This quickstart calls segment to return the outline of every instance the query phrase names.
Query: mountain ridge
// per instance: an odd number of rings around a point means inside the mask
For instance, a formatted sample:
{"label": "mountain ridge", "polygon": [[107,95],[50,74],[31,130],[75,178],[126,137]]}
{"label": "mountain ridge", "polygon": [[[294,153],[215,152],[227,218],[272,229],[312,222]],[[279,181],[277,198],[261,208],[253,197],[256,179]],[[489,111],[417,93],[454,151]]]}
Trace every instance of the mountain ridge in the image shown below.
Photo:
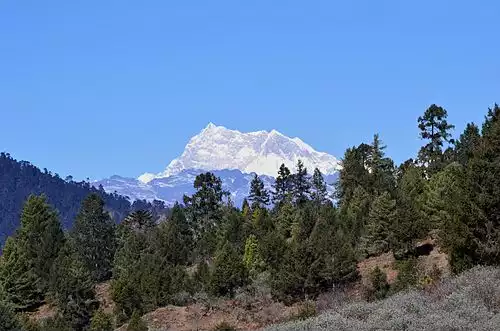
{"label": "mountain ridge", "polygon": [[248,194],[252,178],[256,173],[263,181],[267,190],[271,190],[280,165],[284,164],[293,172],[298,161],[302,161],[311,174],[315,167],[320,169],[329,185],[328,190],[332,194],[334,183],[341,165],[339,160],[335,157],[326,153],[317,151],[298,137],[292,138],[286,136],[276,130],[267,131],[243,132],[216,125],[210,122],[207,126],[189,140],[181,156],[171,161],[165,170],[156,174],[150,173],[145,173],[137,178],[129,178],[116,175],[93,183],[97,188],[100,184],[106,191],[111,193],[116,192],[121,195],[126,196],[131,200],[162,200],[171,206],[177,201],[182,201],[183,195],[192,195],[195,191],[192,183],[198,174],[205,172],[212,172],[222,180],[223,188],[230,192],[232,201],[237,205],[241,205],[242,201]]}
{"label": "mountain ridge", "polygon": [[326,175],[335,174],[341,167],[340,162],[336,157],[323,152],[319,152],[297,137],[293,138],[288,137],[274,129],[270,131],[243,132],[216,125],[210,122],[202,131],[190,139],[181,156],[171,161],[165,170],[156,174],[146,172],[137,178],[142,182],[147,183],[156,178],[165,178],[176,174],[186,169],[214,170],[237,169],[244,173],[256,173],[260,175],[275,176],[279,165],[283,164],[292,169],[300,158],[306,167],[312,169],[317,167]]}

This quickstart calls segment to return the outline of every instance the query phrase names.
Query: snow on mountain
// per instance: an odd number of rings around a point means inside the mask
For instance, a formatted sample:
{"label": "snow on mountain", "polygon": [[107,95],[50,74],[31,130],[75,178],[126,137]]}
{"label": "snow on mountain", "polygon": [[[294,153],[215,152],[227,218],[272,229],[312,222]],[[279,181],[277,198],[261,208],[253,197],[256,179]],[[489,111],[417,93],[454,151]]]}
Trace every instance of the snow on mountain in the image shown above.
{"label": "snow on mountain", "polygon": [[[143,199],[150,201],[156,199],[165,201],[167,205],[172,205],[177,201],[182,202],[184,195],[192,195],[195,191],[193,184],[196,176],[205,171],[198,169],[187,169],[169,177],[159,178],[153,180],[146,184],[134,178],[127,178],[116,176],[100,181],[94,182],[93,185],[97,187],[101,184],[107,192],[116,192],[121,195],[128,196],[130,200]],[[218,170],[213,172],[217,177],[221,178],[223,188],[230,192],[231,199],[236,206],[241,206],[243,199],[247,197],[250,187],[250,182],[255,174],[245,174],[238,170]],[[271,190],[274,178],[263,175],[259,176],[263,181],[267,189]]]}
{"label": "snow on mountain", "polygon": [[210,171],[214,170],[237,169],[244,173],[256,173],[260,175],[275,176],[279,167],[283,163],[293,171],[299,159],[303,161],[305,166],[311,171],[317,166],[325,175],[336,173],[340,168],[340,162],[332,155],[316,151],[310,146],[298,138],[290,138],[275,130],[244,133],[210,123],[208,126],[190,140],[181,156],[173,160],[164,171],[157,174],[147,173],[140,176],[138,180],[144,183],[148,183],[155,179],[173,176],[187,169],[197,169]]}
{"label": "snow on mountain", "polygon": [[[171,205],[177,201],[181,202],[184,195],[190,195],[194,193],[193,184],[196,176],[202,172],[211,171],[222,180],[223,188],[230,192],[232,200],[236,206],[241,206],[242,201],[248,195],[251,181],[255,172],[264,181],[266,188],[270,191],[273,182],[280,165],[284,163],[291,171],[295,171],[295,165],[300,158],[311,173],[316,166],[322,171],[328,184],[334,184],[338,175],[338,171],[341,167],[340,163],[335,157],[325,153],[318,152],[298,138],[289,138],[275,130],[244,133],[210,123],[205,129],[191,139],[180,157],[172,161],[164,171],[158,174],[146,173],[135,179],[116,176],[92,183],[97,187],[101,184],[107,192],[128,196],[132,200],[142,199],[150,201],[156,199],[162,200]],[[333,193],[333,186],[329,185],[329,191]]]}

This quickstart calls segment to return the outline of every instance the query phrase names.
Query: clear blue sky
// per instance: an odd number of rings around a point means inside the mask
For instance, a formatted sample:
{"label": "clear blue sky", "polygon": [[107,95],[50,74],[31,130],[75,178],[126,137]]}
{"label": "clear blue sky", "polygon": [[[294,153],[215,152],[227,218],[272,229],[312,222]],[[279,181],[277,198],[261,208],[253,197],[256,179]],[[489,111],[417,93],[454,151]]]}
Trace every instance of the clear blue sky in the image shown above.
{"label": "clear blue sky", "polygon": [[274,128],[290,136],[298,136],[317,149],[342,157],[345,148],[370,139],[377,131],[388,146],[387,152],[398,162],[414,156],[420,145],[415,119],[433,102],[448,108],[450,121],[461,131],[467,121],[481,122],[488,106],[500,101],[500,1],[332,1],[123,1],[25,1],[3,0],[0,5],[0,149],[61,174],[95,179],[115,174],[136,176],[146,171],[158,172],[182,151],[187,140],[210,122],[245,131]]}

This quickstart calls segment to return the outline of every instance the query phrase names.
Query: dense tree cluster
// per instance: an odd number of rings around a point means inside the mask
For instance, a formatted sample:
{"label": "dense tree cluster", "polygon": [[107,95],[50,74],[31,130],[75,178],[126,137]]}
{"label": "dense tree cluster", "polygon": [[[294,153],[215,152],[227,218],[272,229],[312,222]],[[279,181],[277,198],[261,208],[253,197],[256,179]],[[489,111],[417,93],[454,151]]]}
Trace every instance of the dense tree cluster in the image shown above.
{"label": "dense tree cluster", "polygon": [[[30,195],[24,203],[17,232],[6,241],[0,263],[0,326],[6,330],[13,330],[27,321],[17,318],[16,314],[32,310],[47,302],[58,308],[56,316],[45,322],[62,330],[109,330],[128,321],[128,330],[147,330],[141,314],[169,304],[182,305],[208,297],[232,297],[240,290],[255,289],[258,281],[265,281],[275,299],[287,303],[314,298],[321,292],[357,280],[357,262],[367,257],[392,251],[398,259],[400,271],[395,287],[390,289],[384,274],[379,269],[373,270],[371,299],[384,298],[392,289],[418,283],[415,273],[415,258],[409,254],[416,242],[434,236],[449,255],[453,271],[459,272],[478,264],[500,265],[500,108],[496,105],[489,110],[481,129],[471,122],[456,140],[451,138],[452,125],[447,122],[447,111],[441,107],[432,104],[417,121],[424,143],[415,161],[411,159],[398,166],[385,154],[385,147],[379,135],[375,134],[372,141],[347,149],[334,196],[329,196],[327,184],[319,169],[314,169],[311,175],[300,160],[292,171],[281,164],[272,190],[268,192],[258,175],[253,177],[248,198],[240,209],[234,206],[220,179],[209,172],[198,175],[194,181],[195,193],[184,198],[184,205],[176,204],[165,218],[162,204],[139,202],[127,207],[129,214],[116,226],[102,192],[92,192],[82,202],[71,229],[65,232],[55,203],[45,195]],[[95,285],[110,280],[112,297],[116,304],[113,316],[103,313],[96,299]]]}
{"label": "dense tree cluster", "polygon": [[48,201],[57,211],[63,228],[68,230],[72,225],[81,203],[90,193],[96,193],[103,199],[107,210],[111,212],[113,220],[117,222],[121,220],[132,210],[150,210],[158,215],[165,212],[165,204],[161,201],[147,202],[143,200],[136,201],[131,205],[127,198],[114,193],[110,194],[106,193],[102,187],[98,188],[93,187],[88,181],[77,182],[70,176],[63,179],[45,169],[42,171],[27,161],[17,161],[6,153],[0,153],[0,245],[3,245],[7,237],[13,234],[19,226],[19,217],[25,200],[32,194],[38,195],[44,193]]}

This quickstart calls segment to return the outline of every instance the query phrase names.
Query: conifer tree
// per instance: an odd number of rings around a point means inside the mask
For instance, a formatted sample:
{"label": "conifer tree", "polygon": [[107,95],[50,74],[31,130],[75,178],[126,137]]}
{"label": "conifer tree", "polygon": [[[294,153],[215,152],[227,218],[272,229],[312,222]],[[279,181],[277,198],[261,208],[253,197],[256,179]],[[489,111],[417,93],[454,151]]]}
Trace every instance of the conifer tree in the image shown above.
{"label": "conifer tree", "polygon": [[197,176],[194,183],[194,187],[197,191],[190,197],[184,195],[184,202],[186,207],[188,223],[193,233],[195,244],[196,253],[202,256],[206,257],[212,253],[216,247],[216,231],[222,220],[224,203],[223,199],[230,194],[222,188],[222,182],[220,178],[216,177],[213,173],[207,172]]}
{"label": "conifer tree", "polygon": [[270,201],[269,192],[264,188],[264,183],[260,177],[255,173],[250,185],[250,190],[248,200],[252,203],[252,207],[256,206],[260,208],[263,208],[268,205]]}
{"label": "conifer tree", "polygon": [[21,216],[21,226],[18,230],[16,236],[9,239],[4,251],[2,276],[7,295],[17,309],[25,309],[42,303],[44,296],[48,289],[51,268],[64,242],[64,236],[55,210],[47,204],[45,195],[38,196],[30,195],[25,204]]}
{"label": "conifer tree", "polygon": [[344,204],[341,208],[341,213],[343,221],[343,226],[345,231],[350,234],[350,238],[359,238],[361,235],[367,223],[368,215],[370,208],[371,200],[370,196],[366,190],[362,187],[358,186],[354,191],[350,200],[348,204]]}
{"label": "conifer tree", "polygon": [[423,212],[423,207],[425,199],[426,183],[422,169],[413,165],[408,165],[404,171],[399,181],[396,193],[397,206],[396,207],[396,216],[393,223],[394,241],[395,249],[397,250],[396,254],[405,252],[412,247],[414,241],[421,239],[429,231],[427,219]]}
{"label": "conifer tree", "polygon": [[179,204],[175,204],[172,210],[172,214],[167,222],[163,222],[158,225],[156,233],[157,237],[154,242],[155,246],[154,250],[159,254],[167,259],[171,263],[175,265],[186,265],[190,261],[194,243],[193,240],[193,235],[186,218],[185,212],[180,206]]}
{"label": "conifer tree", "polygon": [[96,194],[90,194],[83,202],[79,213],[76,218],[74,226],[71,233],[71,236],[80,259],[91,273],[93,280],[100,281],[108,279],[111,275],[112,263],[116,248],[115,233],[115,226],[111,219],[109,213],[104,210],[104,203],[101,197]]}
{"label": "conifer tree", "polygon": [[310,196],[310,190],[311,186],[310,181],[307,170],[304,166],[303,162],[300,159],[297,163],[295,175],[294,173],[292,177],[293,187],[293,201],[297,204],[301,204],[309,200]]}
{"label": "conifer tree", "polygon": [[324,204],[328,199],[327,185],[320,170],[317,168],[315,168],[314,173],[312,179],[312,191],[311,196],[312,200],[316,202],[318,204]]}
{"label": "conifer tree", "polygon": [[65,321],[69,323],[74,331],[86,330],[90,323],[91,316],[98,307],[99,303],[95,298],[94,283],[90,272],[78,253],[74,242],[69,241],[61,250],[57,258],[52,267],[52,272],[50,288],[51,296],[56,304],[58,309]]}
{"label": "conifer tree", "polygon": [[210,284],[211,292],[216,295],[232,297],[236,288],[244,285],[247,281],[247,274],[243,260],[231,243],[225,242],[216,253],[214,263],[213,271],[211,277]]}
{"label": "conifer tree", "polygon": [[144,231],[153,228],[155,224],[152,213],[149,211],[141,209],[133,212],[128,215],[123,221],[124,224],[131,229],[137,231]]}
{"label": "conifer tree", "polygon": [[365,235],[361,239],[361,248],[369,255],[376,255],[385,252],[389,249],[393,239],[393,235],[391,231],[392,223],[395,219],[396,203],[387,192],[385,192],[376,198],[373,202],[370,209]]}
{"label": "conifer tree", "polygon": [[250,235],[246,240],[243,260],[246,268],[250,273],[257,271],[262,268],[263,262],[259,254],[259,246],[257,238],[255,235]]}
{"label": "conifer tree", "polygon": [[274,185],[273,184],[274,191],[272,192],[273,196],[273,202],[276,206],[280,206],[285,201],[292,198],[291,197],[293,187],[292,176],[289,169],[283,164],[282,164],[279,169]]}
{"label": "conifer tree", "polygon": [[339,172],[339,179],[336,185],[335,195],[338,200],[340,207],[347,207],[351,200],[355,191],[359,187],[363,187],[365,191],[370,189],[370,184],[369,173],[367,169],[366,164],[371,149],[370,145],[362,144],[360,146],[347,149],[342,160],[342,168]]}
{"label": "conifer tree", "polygon": [[38,306],[43,303],[44,294],[36,285],[38,280],[29,260],[26,253],[19,244],[13,237],[9,237],[4,246],[0,270],[2,285],[5,290],[5,296],[7,301],[12,304],[14,309],[21,311],[31,309]]}
{"label": "conifer tree", "polygon": [[418,126],[421,131],[420,136],[422,139],[430,141],[422,147],[419,153],[419,159],[422,164],[426,166],[427,172],[429,176],[434,174],[443,168],[443,146],[445,142],[454,143],[449,132],[455,127],[447,122],[447,111],[443,108],[433,104],[418,119]]}
{"label": "conifer tree", "polygon": [[385,191],[392,192],[395,186],[394,165],[393,161],[389,158],[385,157],[384,151],[386,147],[380,139],[379,135],[375,133],[371,146],[367,161],[366,163],[370,173],[369,177],[371,178],[370,184],[373,194],[378,195]]}
{"label": "conifer tree", "polygon": [[64,236],[55,210],[47,204],[45,195],[37,196],[31,195],[26,202],[21,217],[21,225],[16,239],[19,243],[22,251],[23,249],[37,279],[37,286],[41,292],[47,291],[50,274],[52,264],[57,257],[59,251],[64,243]]}
{"label": "conifer tree", "polygon": [[247,218],[250,214],[251,209],[247,199],[246,198],[243,200],[242,207],[242,213],[244,218]]}
{"label": "conifer tree", "polygon": [[455,145],[455,151],[456,157],[458,162],[465,166],[466,166],[471,158],[473,158],[475,153],[477,153],[480,146],[481,138],[480,132],[478,127],[473,123],[469,123],[460,137],[457,141]]}

